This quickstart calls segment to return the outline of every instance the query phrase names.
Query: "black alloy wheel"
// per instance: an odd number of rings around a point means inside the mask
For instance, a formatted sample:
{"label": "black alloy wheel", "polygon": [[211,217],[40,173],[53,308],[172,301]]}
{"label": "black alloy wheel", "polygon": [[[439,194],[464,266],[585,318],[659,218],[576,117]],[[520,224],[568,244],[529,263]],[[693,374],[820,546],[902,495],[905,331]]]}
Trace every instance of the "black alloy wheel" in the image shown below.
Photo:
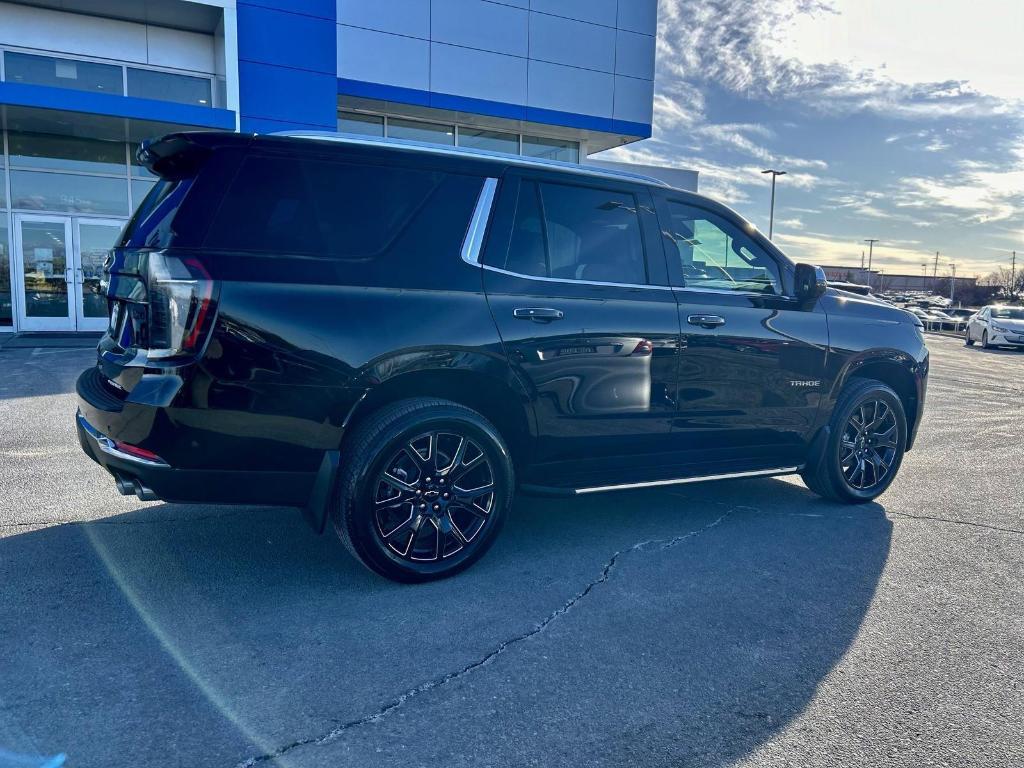
{"label": "black alloy wheel", "polygon": [[853,379],[845,388],[834,409],[827,433],[823,433],[818,453],[809,457],[807,465],[801,474],[808,488],[819,495],[834,501],[853,504],[871,501],[883,493],[893,481],[901,465],[907,442],[908,428],[903,403],[894,390],[880,381],[869,379]]}
{"label": "black alloy wheel", "polygon": [[483,450],[468,436],[454,432],[434,431],[412,437],[386,462],[377,477],[374,504],[375,524],[382,543],[401,558],[416,562],[430,562],[449,558],[472,546],[487,525],[495,500],[494,471]]}
{"label": "black alloy wheel", "polygon": [[366,418],[343,443],[338,502],[332,516],[336,532],[349,550],[368,568],[388,578],[404,582],[419,582],[448,577],[472,565],[487,551],[502,528],[512,501],[515,479],[510,455],[500,434],[488,420],[474,410],[450,401],[415,397],[386,405]]}
{"label": "black alloy wheel", "polygon": [[867,491],[885,481],[896,457],[900,436],[895,412],[885,401],[878,399],[861,401],[847,422],[840,441],[840,463],[843,475],[849,485],[859,491]]}

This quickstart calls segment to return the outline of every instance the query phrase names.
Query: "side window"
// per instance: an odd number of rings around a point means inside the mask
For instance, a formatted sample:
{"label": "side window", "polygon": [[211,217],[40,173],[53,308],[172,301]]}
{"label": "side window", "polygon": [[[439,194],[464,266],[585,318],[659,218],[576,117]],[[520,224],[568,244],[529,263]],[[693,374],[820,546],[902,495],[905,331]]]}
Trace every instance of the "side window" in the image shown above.
{"label": "side window", "polygon": [[674,201],[667,201],[666,205],[670,219],[669,229],[665,234],[676,247],[686,287],[782,295],[782,285],[778,263],[738,227],[725,219],[709,211]]}
{"label": "side window", "polygon": [[372,259],[386,253],[415,234],[423,246],[423,238],[429,237],[431,246],[452,244],[457,252],[482,180],[434,171],[386,166],[375,166],[297,159],[253,156],[245,160],[213,220],[206,241],[207,247],[249,251],[306,254],[349,259]]}
{"label": "side window", "polygon": [[583,281],[636,284],[647,284],[647,278],[643,242],[636,198],[632,193],[543,182],[522,182],[505,268],[520,274]]}

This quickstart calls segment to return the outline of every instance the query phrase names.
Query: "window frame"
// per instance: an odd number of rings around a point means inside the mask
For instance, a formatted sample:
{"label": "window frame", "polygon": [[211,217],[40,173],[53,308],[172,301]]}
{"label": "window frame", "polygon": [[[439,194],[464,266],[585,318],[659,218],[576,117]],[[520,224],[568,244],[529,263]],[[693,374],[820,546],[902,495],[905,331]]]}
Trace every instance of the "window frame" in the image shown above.
{"label": "window frame", "polygon": [[[658,222],[650,189],[645,185],[622,183],[610,178],[568,178],[562,174],[528,170],[506,171],[501,180],[497,201],[493,208],[489,236],[482,250],[480,263],[484,269],[527,280],[570,285],[604,286],[635,289],[672,290],[663,259],[664,251],[655,246],[659,239]],[[547,250],[546,233],[547,223],[541,184],[551,184],[628,195],[633,198],[637,208],[637,215],[646,280],[644,284],[576,279],[531,275],[505,269],[512,240],[522,185],[535,183],[545,236],[545,250]]]}
{"label": "window frame", "polygon": [[722,220],[739,232],[744,232],[743,222],[732,212],[725,210],[718,210],[702,200],[688,199],[682,194],[673,194],[673,190],[659,190],[654,196],[660,224],[660,233],[671,284],[676,290],[715,295],[770,299],[786,299],[795,300],[793,282],[795,265],[773,246],[768,248],[756,232],[746,233],[748,238],[777,266],[782,293],[770,294],[754,291],[707,288],[695,285],[687,285],[678,256],[674,239],[669,235],[672,216],[668,206],[673,203],[701,211]]}

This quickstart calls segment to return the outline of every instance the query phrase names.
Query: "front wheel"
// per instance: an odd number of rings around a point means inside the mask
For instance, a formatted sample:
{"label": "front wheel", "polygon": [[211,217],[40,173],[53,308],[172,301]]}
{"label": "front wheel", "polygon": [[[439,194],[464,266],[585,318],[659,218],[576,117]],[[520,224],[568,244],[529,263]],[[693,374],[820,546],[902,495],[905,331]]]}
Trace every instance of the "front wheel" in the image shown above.
{"label": "front wheel", "polygon": [[982,342],[982,348],[986,350],[991,348],[989,341],[988,330],[983,331],[982,339],[981,344]]}
{"label": "front wheel", "polygon": [[889,487],[901,466],[907,439],[907,424],[902,402],[893,390],[881,382],[866,379],[853,381],[840,397],[830,423],[830,434],[821,455],[814,458],[803,474],[806,485],[821,496],[845,503],[863,503],[875,499]]}
{"label": "front wheel", "polygon": [[970,328],[968,327],[965,334],[965,345],[969,347],[973,346],[975,343],[974,339],[972,338]]}
{"label": "front wheel", "polygon": [[451,576],[475,563],[491,546],[503,525],[513,498],[514,476],[510,455],[499,433],[481,414],[454,402],[415,397],[388,405],[359,425],[343,447],[344,466],[339,479],[339,494],[333,514],[334,528],[345,545],[363,564],[380,575],[400,582],[422,582]]}

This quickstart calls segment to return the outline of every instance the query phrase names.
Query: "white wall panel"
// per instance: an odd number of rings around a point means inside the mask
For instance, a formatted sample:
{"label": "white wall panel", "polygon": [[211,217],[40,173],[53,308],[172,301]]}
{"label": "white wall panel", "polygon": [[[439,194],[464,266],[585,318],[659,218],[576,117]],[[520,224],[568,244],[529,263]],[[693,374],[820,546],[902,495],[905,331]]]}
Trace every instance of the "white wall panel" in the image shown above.
{"label": "white wall panel", "polygon": [[654,85],[653,81],[619,76],[615,76],[614,119],[622,120],[650,125],[652,123],[653,109]]}
{"label": "white wall panel", "polygon": [[169,29],[162,27],[148,26],[147,33],[148,63],[155,66],[201,71],[212,74],[217,70],[214,36]]}
{"label": "white wall panel", "polygon": [[431,38],[435,42],[446,43],[511,55],[526,57],[528,50],[528,25],[529,13],[525,10],[482,0],[432,0]]}
{"label": "white wall panel", "polygon": [[424,40],[340,25],[338,29],[338,77],[380,83],[393,86],[429,91],[430,43]]}
{"label": "white wall panel", "polygon": [[528,106],[601,117],[612,117],[614,81],[611,74],[531,60],[529,64],[529,99]]}
{"label": "white wall panel", "polygon": [[[570,18],[604,25],[612,27],[616,26],[617,10],[617,0],[531,0],[530,10],[564,16]],[[633,0],[624,0],[630,2]]]}
{"label": "white wall panel", "polygon": [[531,58],[572,66],[598,70],[613,73],[615,65],[615,30],[609,27],[538,13],[530,13],[530,25],[529,54]]}
{"label": "white wall panel", "polygon": [[615,74],[647,79],[653,79],[655,64],[655,49],[656,41],[654,37],[622,30],[618,30],[616,36]]}
{"label": "white wall panel", "polygon": [[621,29],[651,35],[656,35],[658,0],[619,0],[617,26]]}
{"label": "white wall panel", "polygon": [[432,43],[431,90],[435,92],[515,104],[525,104],[527,96],[527,60],[523,58],[436,43]]}
{"label": "white wall panel", "polygon": [[337,23],[427,39],[430,35],[430,0],[337,0]]}

